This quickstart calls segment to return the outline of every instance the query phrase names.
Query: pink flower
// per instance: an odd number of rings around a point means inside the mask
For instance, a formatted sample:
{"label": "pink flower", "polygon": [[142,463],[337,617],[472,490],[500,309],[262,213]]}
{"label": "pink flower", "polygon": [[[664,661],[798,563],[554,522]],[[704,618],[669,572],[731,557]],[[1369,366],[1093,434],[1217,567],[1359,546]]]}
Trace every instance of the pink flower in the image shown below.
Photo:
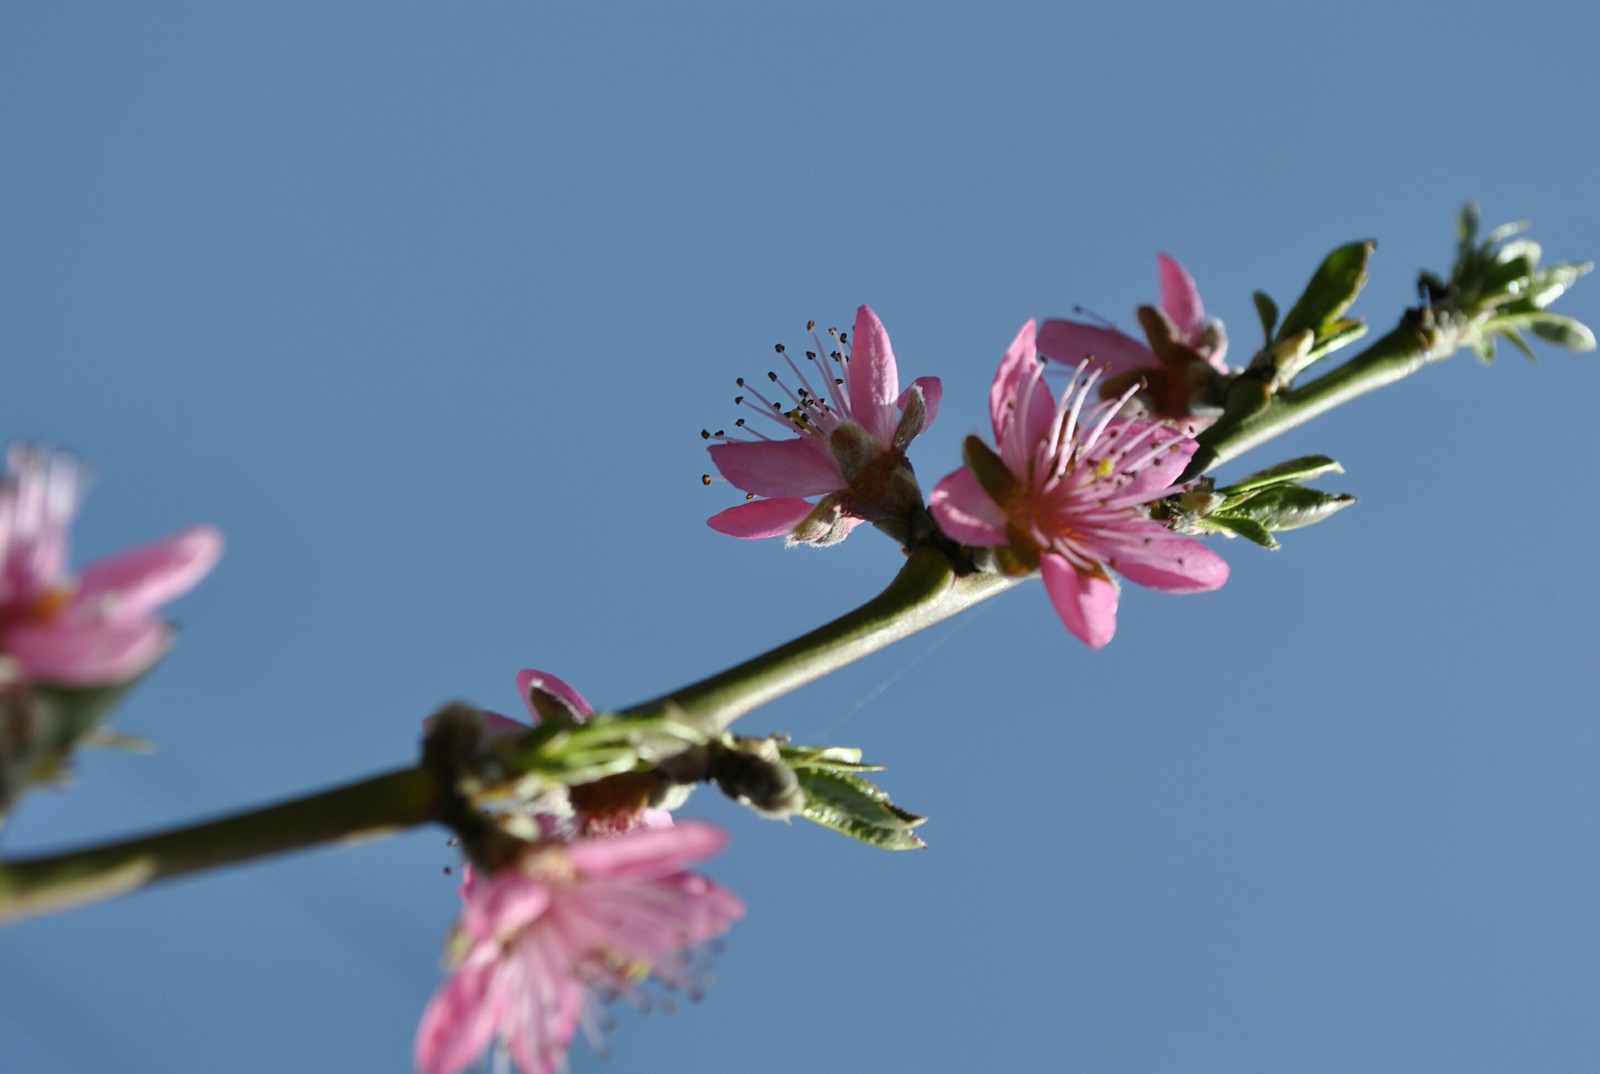
{"label": "pink flower", "polygon": [[[710,517],[707,524],[720,532],[745,539],[786,535],[789,543],[830,544],[842,539],[858,523],[903,515],[922,505],[921,494],[904,453],[911,440],[933,421],[942,391],[938,378],[922,377],[900,393],[896,364],[886,330],[869,306],[857,310],[852,350],[839,335],[840,347],[828,354],[814,333],[817,351],[807,352],[806,359],[819,365],[820,392],[780,344],[777,348],[800,385],[795,391],[783,384],[775,372],[767,374],[782,398],[773,401],[740,378],[743,393],[735,400],[778,426],[788,438],[774,438],[740,419],[736,424],[756,440],[733,440],[720,431],[701,435],[721,441],[708,449],[720,474],[754,499]],[[814,504],[805,497],[820,496]]]}
{"label": "pink flower", "polygon": [[1146,345],[1109,326],[1054,319],[1046,320],[1038,331],[1038,349],[1044,356],[1075,368],[1085,362],[1106,378],[1101,385],[1102,398],[1121,394],[1128,386],[1143,380],[1145,397],[1152,411],[1161,417],[1182,418],[1193,416],[1197,402],[1202,408],[1216,401],[1209,398],[1219,376],[1227,376],[1226,339],[1220,320],[1208,320],[1194,281],[1176,260],[1163,253],[1157,256],[1162,292],[1161,307],[1140,306],[1137,313],[1151,345]]}
{"label": "pink flower", "polygon": [[415,1065],[425,1074],[456,1074],[495,1042],[523,1074],[547,1074],[563,1065],[565,1052],[580,1024],[594,1038],[593,997],[627,996],[642,1001],[641,984],[651,977],[665,987],[696,994],[701,979],[687,949],[723,934],[744,911],[740,899],[708,879],[682,870],[722,849],[726,836],[715,826],[691,821],[675,827],[542,847],[521,865],[501,869],[484,879],[468,868],[461,890],[464,906],[451,944],[453,972],[430,1002],[419,1026],[415,1047]]}
{"label": "pink flower", "polygon": [[199,525],[100,561],[84,569],[75,581],[67,574],[68,530],[80,499],[80,470],[69,456],[16,445],[8,452],[4,477],[0,482],[0,654],[15,659],[29,679],[75,687],[123,682],[142,674],[167,650],[171,640],[170,626],[154,614],[159,606],[185,593],[202,579],[220,556],[223,540],[215,528]]}
{"label": "pink flower", "polygon": [[1140,585],[1171,592],[1194,592],[1218,588],[1228,577],[1228,564],[1203,544],[1149,519],[1143,505],[1164,496],[1198,446],[1163,423],[1116,419],[1125,397],[1086,406],[1097,375],[1082,368],[1058,403],[1053,401],[1036,354],[1034,322],[1025,324],[1003,358],[991,387],[990,406],[998,456],[973,436],[967,444],[968,466],[940,480],[930,498],[930,510],[947,535],[971,546],[1006,547],[1027,566],[1037,563],[1050,599],[1069,631],[1095,649],[1113,637],[1119,591],[1107,568]]}

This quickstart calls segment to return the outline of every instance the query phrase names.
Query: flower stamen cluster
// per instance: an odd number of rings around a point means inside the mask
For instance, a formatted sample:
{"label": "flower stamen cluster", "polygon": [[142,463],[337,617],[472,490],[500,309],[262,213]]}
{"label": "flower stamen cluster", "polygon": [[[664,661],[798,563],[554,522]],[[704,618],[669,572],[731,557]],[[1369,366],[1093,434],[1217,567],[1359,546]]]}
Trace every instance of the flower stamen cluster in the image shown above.
{"label": "flower stamen cluster", "polygon": [[965,447],[967,466],[941,479],[930,498],[930,511],[948,536],[969,545],[1002,549],[1016,570],[1039,569],[1051,601],[1068,629],[1091,647],[1104,646],[1114,634],[1118,591],[1110,570],[1143,586],[1171,592],[1193,592],[1216,588],[1227,579],[1227,564],[1203,544],[1150,519],[1147,504],[1163,497],[1197,448],[1195,442],[1165,423],[1127,419],[1119,415],[1137,385],[1106,401],[1090,404],[1099,374],[1083,362],[1059,401],[1053,400],[1036,350],[1034,322],[1025,324],[1002,360],[990,390],[995,449],[970,436]]}
{"label": "flower stamen cluster", "polygon": [[826,347],[808,322],[816,349],[805,352],[806,361],[820,366],[819,388],[780,343],[776,347],[799,386],[793,389],[773,370],[766,375],[777,388],[773,399],[740,377],[735,404],[753,410],[791,436],[779,439],[741,417],[734,426],[747,440],[720,431],[701,430],[715,465],[724,479],[746,492],[748,502],[718,513],[707,521],[717,531],[744,538],[785,536],[790,544],[835,544],[860,522],[905,517],[922,507],[922,496],[905,452],[911,441],[934,419],[941,391],[937,378],[919,378],[902,394],[888,334],[870,307],[859,307],[853,335],[828,330],[837,347]]}

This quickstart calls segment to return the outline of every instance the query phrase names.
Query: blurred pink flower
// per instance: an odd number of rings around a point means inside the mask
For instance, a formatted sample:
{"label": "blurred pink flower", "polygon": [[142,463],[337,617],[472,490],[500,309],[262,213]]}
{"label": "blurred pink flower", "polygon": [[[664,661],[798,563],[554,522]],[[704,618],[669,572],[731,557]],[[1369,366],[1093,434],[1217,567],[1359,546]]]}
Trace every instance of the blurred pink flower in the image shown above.
{"label": "blurred pink flower", "polygon": [[642,985],[651,977],[663,986],[697,995],[701,974],[688,949],[722,934],[744,913],[740,899],[708,879],[683,869],[719,851],[727,839],[720,829],[697,821],[675,826],[539,848],[523,865],[503,868],[484,879],[468,868],[461,889],[464,906],[450,945],[454,970],[425,1010],[415,1042],[415,1062],[422,1074],[457,1074],[492,1044],[498,1044],[522,1074],[547,1074],[564,1066],[565,1053],[579,1025],[594,1039],[593,999],[620,995],[643,1001]]}
{"label": "blurred pink flower", "polygon": [[1155,415],[1173,418],[1189,417],[1197,397],[1202,397],[1216,376],[1228,374],[1225,334],[1220,320],[1208,319],[1193,279],[1177,260],[1162,252],[1158,257],[1161,292],[1161,307],[1140,306],[1137,314],[1151,344],[1139,341],[1110,326],[1057,319],[1046,320],[1038,330],[1037,349],[1046,357],[1075,368],[1086,361],[1091,370],[1103,376],[1101,395],[1118,395],[1137,380],[1144,380],[1144,392]]}
{"label": "blurred pink flower", "polygon": [[991,388],[990,407],[998,458],[973,437],[968,445],[968,466],[941,479],[930,497],[930,510],[946,534],[970,546],[1008,547],[1029,566],[1036,561],[1052,603],[1069,631],[1095,649],[1113,637],[1119,592],[1107,568],[1140,585],[1170,592],[1194,592],[1218,588],[1228,577],[1228,564],[1206,546],[1148,518],[1144,505],[1165,495],[1196,449],[1196,444],[1163,423],[1117,419],[1124,398],[1086,405],[1097,375],[1082,368],[1058,403],[1053,400],[1036,353],[1034,322],[1026,323],[1001,361]]}
{"label": "blurred pink flower", "polygon": [[27,446],[13,446],[8,452],[4,477],[0,481],[0,654],[15,659],[30,680],[70,686],[102,685],[127,681],[146,671],[170,646],[171,626],[154,614],[159,606],[187,592],[205,576],[220,556],[223,538],[215,528],[203,525],[188,528],[156,542],[130,549],[86,567],[75,580],[67,572],[69,526],[80,502],[81,471],[73,458]]}
{"label": "blurred pink flower", "polygon": [[938,378],[920,377],[902,394],[889,336],[874,311],[859,306],[852,336],[829,354],[814,333],[817,350],[806,354],[822,384],[820,392],[780,344],[778,348],[800,386],[792,391],[775,372],[767,374],[785,399],[775,402],[740,379],[741,394],[736,400],[793,437],[777,440],[739,420],[737,426],[756,440],[734,440],[721,431],[702,435],[720,441],[709,448],[714,464],[726,480],[756,499],[712,515],[707,524],[720,532],[743,538],[787,536],[789,543],[830,544],[842,539],[858,523],[905,513],[921,504],[921,495],[904,454],[909,442],[934,420],[942,391]]}

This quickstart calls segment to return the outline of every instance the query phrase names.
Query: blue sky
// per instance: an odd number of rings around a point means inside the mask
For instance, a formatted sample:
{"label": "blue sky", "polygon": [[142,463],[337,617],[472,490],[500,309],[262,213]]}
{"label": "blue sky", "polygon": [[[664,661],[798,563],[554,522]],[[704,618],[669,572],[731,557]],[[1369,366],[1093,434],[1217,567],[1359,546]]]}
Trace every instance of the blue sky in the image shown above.
{"label": "blue sky", "polygon": [[[824,553],[722,538],[702,524],[733,495],[704,487],[701,429],[731,422],[734,378],[768,369],[772,346],[871,303],[889,328],[904,376],[942,376],[945,405],[912,454],[926,487],[956,465],[961,437],[984,428],[988,377],[1021,321],[1084,307],[1131,327],[1133,305],[1155,298],[1157,250],[1180,257],[1244,357],[1254,343],[1253,288],[1287,301],[1333,244],[1380,240],[1364,312],[1381,330],[1410,301],[1417,268],[1448,269],[1455,210],[1477,197],[1488,222],[1527,217],[1556,260],[1600,255],[1591,70],[1600,14],[1585,4],[1303,7],[1225,4],[1088,7],[916,5],[9,5],[0,16],[0,338],[3,436],[61,444],[92,462],[97,480],[76,535],[80,562],[199,520],[219,524],[230,546],[215,575],[177,607],[181,645],[118,715],[117,727],[158,740],[155,756],[88,755],[72,792],[30,797],[3,832],[18,855],[195,818],[405,764],[426,713],[455,696],[514,711],[516,668],[553,670],[604,707],[648,698],[814,626],[873,594],[896,569],[897,550],[870,532]],[[1282,438],[1228,473],[1315,451],[1338,457],[1360,505],[1268,552],[1224,542],[1233,576],[1221,592],[1178,598],[1127,587],[1116,640],[1096,654],[1069,638],[1033,584],[746,717],[743,729],[866,748],[898,802],[931,816],[921,854],[879,854],[807,825],[763,822],[700,790],[688,810],[729,826],[733,843],[708,870],[747,900],[706,1002],[668,1016],[619,1010],[608,1061],[577,1044],[573,1071],[1238,1071],[1585,1070],[1600,1053],[1600,784],[1592,441],[1595,358],[1552,351],[1484,367],[1465,355]],[[454,904],[445,834],[432,832],[252,866],[0,931],[0,1056],[27,1074],[405,1069]],[[1600,322],[1600,286],[1589,280],[1562,307]]]}

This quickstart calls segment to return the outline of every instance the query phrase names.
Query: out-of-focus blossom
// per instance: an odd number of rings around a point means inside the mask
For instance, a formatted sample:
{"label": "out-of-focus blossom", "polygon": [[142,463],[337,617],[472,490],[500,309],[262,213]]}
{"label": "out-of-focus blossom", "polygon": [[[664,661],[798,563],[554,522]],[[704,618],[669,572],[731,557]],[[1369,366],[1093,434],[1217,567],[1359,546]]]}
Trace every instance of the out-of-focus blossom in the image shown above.
{"label": "out-of-focus blossom", "polygon": [[594,999],[621,996],[643,1002],[647,982],[696,996],[705,973],[690,949],[722,934],[744,911],[739,898],[706,878],[683,870],[720,850],[727,838],[719,828],[699,822],[685,822],[675,827],[537,847],[526,860],[485,877],[468,868],[461,889],[464,906],[449,947],[452,974],[428,1004],[417,1033],[414,1061],[422,1074],[457,1074],[493,1044],[524,1074],[547,1074],[564,1066],[564,1055],[579,1025],[595,1038]]}
{"label": "out-of-focus blossom", "polygon": [[1165,495],[1197,447],[1164,423],[1117,418],[1123,399],[1087,403],[1097,375],[1082,368],[1058,403],[1053,400],[1036,353],[1034,322],[1027,322],[1005,354],[991,387],[990,402],[997,455],[974,436],[967,443],[968,466],[941,479],[930,497],[930,511],[946,534],[970,546],[1005,547],[1025,566],[1037,565],[1050,598],[1067,629],[1094,649],[1105,645],[1114,633],[1119,590],[1110,569],[1140,585],[1170,592],[1193,592],[1217,588],[1227,579],[1227,564],[1203,544],[1150,519],[1144,505]]}
{"label": "out-of-focus blossom", "polygon": [[[741,538],[786,536],[789,543],[825,545],[839,541],[860,522],[904,516],[922,505],[921,494],[904,450],[935,417],[941,392],[938,378],[920,377],[902,394],[888,334],[872,309],[860,306],[851,337],[837,336],[838,345],[830,351],[813,332],[817,350],[807,352],[804,360],[814,366],[810,378],[780,344],[777,349],[800,384],[791,390],[774,371],[767,374],[779,399],[770,398],[741,378],[736,403],[756,411],[757,422],[741,418],[735,425],[755,440],[735,440],[721,430],[701,435],[720,441],[708,448],[720,475],[753,498],[750,502],[720,512],[707,520],[712,529]],[[767,435],[766,421],[778,426],[779,437]]]}
{"label": "out-of-focus blossom", "polygon": [[1149,341],[1149,346],[1110,326],[1058,319],[1046,320],[1038,330],[1038,351],[1049,358],[1075,368],[1083,364],[1101,375],[1100,394],[1106,398],[1122,395],[1130,385],[1143,381],[1140,398],[1156,416],[1173,419],[1198,417],[1202,423],[1215,416],[1207,412],[1208,404],[1214,403],[1218,379],[1229,372],[1225,359],[1227,342],[1221,321],[1207,318],[1195,283],[1179,262],[1164,253],[1157,255],[1162,294],[1160,307],[1140,306],[1136,313]]}
{"label": "out-of-focus blossom", "polygon": [[171,627],[154,613],[158,607],[191,589],[213,567],[222,550],[222,535],[212,526],[198,525],[96,562],[73,577],[67,571],[69,526],[80,502],[81,473],[71,457],[26,446],[13,446],[8,453],[4,478],[0,480],[0,653],[15,660],[30,681],[76,687],[112,684],[133,679],[149,668],[171,645]]}

